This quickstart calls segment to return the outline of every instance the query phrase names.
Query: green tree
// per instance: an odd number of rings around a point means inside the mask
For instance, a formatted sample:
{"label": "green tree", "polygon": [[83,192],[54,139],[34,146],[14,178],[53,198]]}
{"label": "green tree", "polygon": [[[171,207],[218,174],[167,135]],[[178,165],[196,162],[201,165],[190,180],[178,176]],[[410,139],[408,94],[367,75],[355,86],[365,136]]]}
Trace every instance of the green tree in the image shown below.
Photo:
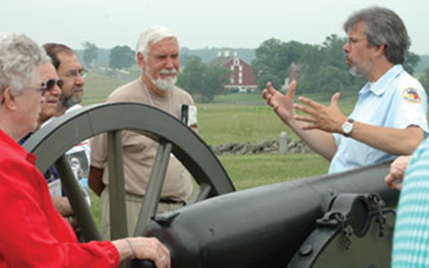
{"label": "green tree", "polygon": [[405,56],[404,69],[411,74],[413,74],[420,60],[420,56],[410,51],[410,49],[412,45],[411,39],[409,37],[408,42],[407,51]]}
{"label": "green tree", "polygon": [[323,65],[327,66],[331,66],[346,69],[347,67],[344,58],[345,58],[345,54],[343,50],[343,45],[347,42],[347,38],[344,37],[342,38],[335,34],[331,34],[331,35],[327,37],[323,43],[320,51],[323,56]]}
{"label": "green tree", "polygon": [[192,60],[192,55],[191,55],[187,53],[181,53],[180,56],[180,66],[186,66],[188,63],[191,58]]}
{"label": "green tree", "polygon": [[203,80],[205,81],[201,90],[201,102],[212,102],[216,94],[223,92],[224,85],[227,83],[229,75],[232,74],[230,70],[226,68],[217,66],[205,66],[204,75]]}
{"label": "green tree", "polygon": [[205,66],[202,62],[201,58],[193,55],[189,55],[187,59],[188,60],[187,64],[183,69],[179,75],[177,85],[185,89],[190,93],[194,95],[201,91],[203,84],[203,79]]}
{"label": "green tree", "polygon": [[429,89],[429,68],[425,69],[424,73],[419,79],[421,83],[425,89]]}
{"label": "green tree", "polygon": [[300,63],[302,66],[302,78],[297,85],[297,93],[325,93],[328,95],[338,91],[358,91],[365,82],[365,78],[352,76],[349,72],[344,59],[345,55],[343,49],[344,44],[347,42],[347,38],[341,38],[334,34],[326,37],[326,38],[322,45],[316,45],[307,50]]}
{"label": "green tree", "polygon": [[269,81],[272,85],[275,88],[280,89],[283,84],[284,84],[284,80],[283,80],[275,75],[273,74],[265,73],[267,74],[259,74],[258,78],[256,80],[257,85],[259,89],[264,89]]}
{"label": "green tree", "polygon": [[220,67],[214,66],[208,66],[203,63],[202,62],[201,58],[197,56],[189,55],[187,64],[184,68],[179,77],[177,84],[181,87],[185,89],[203,102],[209,102],[213,101],[215,95],[222,91],[224,86],[227,82],[228,76],[231,73],[228,69]]}
{"label": "green tree", "polygon": [[109,67],[117,69],[126,69],[136,64],[135,54],[133,50],[129,49],[131,48],[127,46],[116,46],[110,50],[109,63]]}
{"label": "green tree", "polygon": [[94,67],[95,62],[97,59],[98,55],[97,51],[98,49],[96,45],[87,41],[87,42],[82,43],[83,49],[84,47],[83,54],[83,60],[86,66],[89,67]]}
{"label": "green tree", "polygon": [[255,76],[256,82],[259,88],[264,88],[267,82],[271,81],[275,88],[279,88],[283,84],[285,79],[288,75],[288,70],[291,64],[299,62],[305,51],[309,49],[309,45],[305,45],[295,41],[285,43],[273,38],[265,41],[256,49],[255,54],[256,58],[252,61],[251,66]]}

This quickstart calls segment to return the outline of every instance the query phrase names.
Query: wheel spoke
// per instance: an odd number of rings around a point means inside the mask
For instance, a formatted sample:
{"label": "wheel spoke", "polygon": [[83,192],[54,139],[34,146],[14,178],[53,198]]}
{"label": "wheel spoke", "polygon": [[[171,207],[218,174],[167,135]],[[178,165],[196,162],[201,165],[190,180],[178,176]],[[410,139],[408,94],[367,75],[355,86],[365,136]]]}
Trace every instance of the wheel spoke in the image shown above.
{"label": "wheel spoke", "polygon": [[127,218],[126,212],[125,191],[123,164],[123,152],[121,130],[108,132],[107,140],[108,146],[108,159],[109,181],[110,227],[111,225],[110,232],[112,240],[129,236],[128,235]]}
{"label": "wheel spoke", "polygon": [[63,154],[55,163],[55,166],[60,177],[62,185],[64,188],[72,208],[75,216],[82,230],[83,236],[86,241],[97,240],[101,241],[102,240],[95,223],[92,217],[90,210],[86,201],[83,195],[81,187],[76,179],[67,159]]}
{"label": "wheel spoke", "polygon": [[195,190],[194,194],[190,197],[188,204],[189,205],[196,203],[205,199],[208,198],[209,195],[212,189],[212,188],[209,184],[205,183],[203,183],[199,185],[199,187]]}
{"label": "wheel spoke", "polygon": [[137,224],[134,232],[134,236],[139,236],[150,222],[151,217],[155,215],[161,194],[162,189],[165,179],[165,175],[167,170],[171,152],[172,148],[172,144],[164,140],[160,141],[155,159],[151,172],[144,199],[142,206]]}

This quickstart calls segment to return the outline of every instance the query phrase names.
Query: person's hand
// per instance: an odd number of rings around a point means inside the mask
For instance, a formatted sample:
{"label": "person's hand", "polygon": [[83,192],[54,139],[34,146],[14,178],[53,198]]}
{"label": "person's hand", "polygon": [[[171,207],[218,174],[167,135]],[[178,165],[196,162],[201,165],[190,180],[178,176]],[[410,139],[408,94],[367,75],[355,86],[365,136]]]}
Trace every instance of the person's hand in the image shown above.
{"label": "person's hand", "polygon": [[76,233],[77,232],[81,231],[81,229],[78,223],[76,218],[72,215],[67,215],[69,216],[63,216],[63,217],[73,229]]}
{"label": "person's hand", "polygon": [[281,119],[287,124],[293,117],[293,101],[295,92],[296,84],[295,80],[290,83],[287,94],[285,95],[282,94],[273,87],[272,88],[271,82],[268,82],[267,87],[262,91],[262,96],[266,101],[269,106],[271,106],[276,113],[279,117]]}
{"label": "person's hand", "polygon": [[73,211],[71,207],[70,203],[67,197],[53,196],[51,196],[52,201],[54,206],[59,213],[64,217],[73,215]]}
{"label": "person's hand", "polygon": [[153,261],[158,268],[167,268],[171,267],[171,262],[169,250],[156,238],[151,238],[139,237],[134,240],[133,243],[135,242],[136,251],[137,259],[149,259]]}
{"label": "person's hand", "polygon": [[342,133],[341,126],[347,121],[347,117],[342,114],[339,108],[338,104],[338,100],[341,94],[337,92],[331,97],[331,106],[326,106],[310,99],[303,97],[299,97],[299,101],[307,105],[294,104],[294,108],[308,115],[295,115],[294,118],[295,120],[310,123],[303,127],[304,131],[305,130],[317,129],[332,133]]}
{"label": "person's hand", "polygon": [[51,196],[52,201],[54,206],[59,213],[72,227],[75,232],[80,231],[80,228],[78,224],[77,220],[74,216],[72,208],[70,203],[67,197],[53,196]]}
{"label": "person's hand", "polygon": [[402,189],[402,184],[405,172],[408,166],[411,156],[399,156],[391,165],[389,174],[385,177],[385,181],[387,186],[393,189],[400,190]]}
{"label": "person's hand", "polygon": [[125,258],[137,259],[142,260],[149,260],[153,261],[157,268],[171,268],[171,262],[169,250],[156,238],[136,237],[132,237],[134,238],[129,238],[117,240],[112,242],[118,250],[121,257],[121,260]]}
{"label": "person's hand", "polygon": [[107,186],[103,183],[102,179],[104,171],[104,169],[102,168],[98,168],[94,166],[91,165],[88,177],[88,185],[91,190],[97,195],[100,197],[102,192],[105,188]]}

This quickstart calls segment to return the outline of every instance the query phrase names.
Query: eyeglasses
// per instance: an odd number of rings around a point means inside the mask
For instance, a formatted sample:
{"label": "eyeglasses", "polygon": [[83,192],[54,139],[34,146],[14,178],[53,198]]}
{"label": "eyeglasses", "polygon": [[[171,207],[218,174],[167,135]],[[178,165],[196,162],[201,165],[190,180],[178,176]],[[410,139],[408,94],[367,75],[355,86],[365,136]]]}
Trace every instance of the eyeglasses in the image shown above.
{"label": "eyeglasses", "polygon": [[87,71],[83,68],[82,68],[78,70],[76,69],[71,69],[66,72],[67,73],[62,74],[68,78],[72,78],[76,79],[80,74],[81,78],[85,78],[87,74]]}
{"label": "eyeglasses", "polygon": [[65,81],[61,80],[50,79],[46,81],[41,83],[40,87],[37,90],[41,97],[42,96],[45,94],[45,92],[49,92],[53,90],[56,84],[59,88],[63,88],[62,87]]}
{"label": "eyeglasses", "polygon": [[364,38],[359,39],[351,38],[347,40],[347,42],[350,48],[352,48],[359,42],[365,40]]}

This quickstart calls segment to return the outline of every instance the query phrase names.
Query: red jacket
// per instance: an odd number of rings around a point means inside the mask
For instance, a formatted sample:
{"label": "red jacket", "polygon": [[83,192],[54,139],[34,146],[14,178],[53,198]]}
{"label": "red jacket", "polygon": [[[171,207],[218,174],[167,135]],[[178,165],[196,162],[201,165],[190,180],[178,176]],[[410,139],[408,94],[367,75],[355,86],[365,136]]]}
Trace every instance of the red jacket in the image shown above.
{"label": "red jacket", "polygon": [[119,255],[116,249],[110,241],[92,242],[79,244],[72,229],[54,208],[45,179],[35,166],[35,156],[28,153],[16,142],[10,138],[7,134],[0,130],[0,258],[0,268],[7,267],[119,267]]}

